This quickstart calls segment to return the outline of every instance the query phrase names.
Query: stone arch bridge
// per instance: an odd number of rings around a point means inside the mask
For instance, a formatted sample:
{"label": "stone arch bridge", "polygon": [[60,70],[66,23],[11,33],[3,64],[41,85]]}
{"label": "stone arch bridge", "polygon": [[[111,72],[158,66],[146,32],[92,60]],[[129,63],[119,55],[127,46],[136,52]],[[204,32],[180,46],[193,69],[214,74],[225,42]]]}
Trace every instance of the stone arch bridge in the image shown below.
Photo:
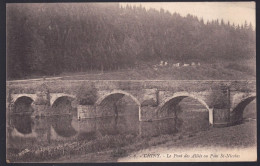
{"label": "stone arch bridge", "polygon": [[[31,81],[21,82],[17,81],[13,82],[7,82],[7,89],[6,98],[8,114],[12,113],[13,108],[18,101],[22,99],[27,100],[29,104],[34,104],[37,108],[41,115],[48,115],[46,110],[59,102],[63,100],[68,100],[77,110],[77,114],[78,118],[96,118],[101,116],[97,111],[102,104],[114,104],[124,96],[127,96],[135,102],[139,109],[139,121],[148,121],[165,119],[173,116],[169,110],[174,108],[186,97],[190,97],[201,103],[209,113],[209,124],[216,126],[226,126],[241,121],[243,116],[243,111],[248,104],[256,98],[256,80],[169,80],[47,80],[39,80],[37,81]],[[92,103],[82,106],[77,102],[79,90],[90,87],[95,89],[95,98]]]}

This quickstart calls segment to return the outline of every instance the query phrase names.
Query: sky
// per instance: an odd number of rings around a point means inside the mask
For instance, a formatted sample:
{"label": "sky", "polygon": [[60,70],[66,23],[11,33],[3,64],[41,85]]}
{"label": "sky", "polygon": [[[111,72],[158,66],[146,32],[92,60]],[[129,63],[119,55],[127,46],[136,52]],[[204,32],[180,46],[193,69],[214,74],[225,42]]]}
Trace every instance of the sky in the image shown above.
{"label": "sky", "polygon": [[219,20],[223,19],[226,24],[228,21],[232,24],[233,23],[236,25],[241,25],[245,23],[246,20],[249,25],[250,21],[255,29],[256,20],[255,17],[255,3],[253,2],[152,2],[144,2],[142,3],[121,3],[122,6],[126,6],[127,4],[140,6],[140,4],[147,9],[152,8],[158,9],[159,10],[162,8],[169,11],[169,12],[174,13],[174,12],[178,13],[182,16],[186,16],[188,14],[196,15],[199,18],[203,18],[205,23],[209,20],[210,21],[213,19],[219,19]]}

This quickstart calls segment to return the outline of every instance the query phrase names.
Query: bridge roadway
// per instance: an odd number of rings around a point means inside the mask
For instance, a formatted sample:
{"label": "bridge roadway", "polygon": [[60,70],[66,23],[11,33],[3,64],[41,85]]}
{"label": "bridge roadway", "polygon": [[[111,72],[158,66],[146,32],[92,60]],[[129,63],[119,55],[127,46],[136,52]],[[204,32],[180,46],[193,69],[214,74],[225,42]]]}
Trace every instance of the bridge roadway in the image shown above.
{"label": "bridge roadway", "polygon": [[[36,79],[38,80],[7,81],[6,88],[7,88],[6,99],[8,110],[8,114],[14,112],[16,104],[21,101],[31,104],[39,115],[47,115],[49,108],[57,105],[65,100],[69,101],[73,107],[77,108],[77,114],[78,118],[93,118],[105,116],[113,116],[115,112],[111,112],[100,111],[105,105],[109,108],[113,108],[114,104],[124,96],[128,96],[139,106],[139,120],[144,121],[159,120],[175,116],[173,111],[169,111],[176,109],[181,100],[186,97],[190,97],[200,102],[209,112],[209,124],[216,126],[224,126],[237,123],[243,119],[243,111],[248,104],[256,98],[256,80],[63,80],[59,79],[53,80],[50,79],[46,80]],[[93,103],[85,105],[80,105],[79,100],[79,93],[90,93],[83,90],[91,88],[94,92]]]}

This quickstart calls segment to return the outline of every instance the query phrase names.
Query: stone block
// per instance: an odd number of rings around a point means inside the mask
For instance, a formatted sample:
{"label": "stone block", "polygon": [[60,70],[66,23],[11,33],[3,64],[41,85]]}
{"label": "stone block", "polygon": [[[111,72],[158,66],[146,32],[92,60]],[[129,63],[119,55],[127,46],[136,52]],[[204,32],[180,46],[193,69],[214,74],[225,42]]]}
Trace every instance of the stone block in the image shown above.
{"label": "stone block", "polygon": [[78,119],[91,118],[95,118],[95,111],[96,113],[95,108],[95,106],[91,105],[78,105],[77,110],[77,115]]}
{"label": "stone block", "polygon": [[157,102],[155,100],[151,99],[147,100],[146,100],[141,103],[142,108],[144,106],[151,106],[153,107],[157,106]]}
{"label": "stone block", "polygon": [[141,107],[141,113],[140,120],[143,121],[149,121],[155,119],[156,119],[156,107],[146,106],[145,107]]}
{"label": "stone block", "polygon": [[152,106],[154,107],[158,105],[158,90],[156,89],[145,89],[143,93],[142,101],[141,105],[144,106]]}
{"label": "stone block", "polygon": [[96,119],[92,118],[88,118],[90,119],[86,119],[82,120],[75,125],[77,127],[75,127],[82,137],[85,133],[86,134],[94,133],[96,130]]}
{"label": "stone block", "polygon": [[229,109],[215,109],[214,107],[213,116],[214,119],[213,120],[214,126],[227,126],[230,122],[230,114]]}
{"label": "stone block", "polygon": [[40,117],[42,116],[46,116],[50,115],[50,110],[49,112],[50,108],[48,105],[37,105],[33,103],[32,105],[31,105],[34,111],[32,114],[33,117],[38,117],[36,116]]}
{"label": "stone block", "polygon": [[49,100],[48,93],[47,92],[43,92],[39,91],[37,92],[36,93],[36,98],[34,102],[32,102],[36,105],[49,105]]}

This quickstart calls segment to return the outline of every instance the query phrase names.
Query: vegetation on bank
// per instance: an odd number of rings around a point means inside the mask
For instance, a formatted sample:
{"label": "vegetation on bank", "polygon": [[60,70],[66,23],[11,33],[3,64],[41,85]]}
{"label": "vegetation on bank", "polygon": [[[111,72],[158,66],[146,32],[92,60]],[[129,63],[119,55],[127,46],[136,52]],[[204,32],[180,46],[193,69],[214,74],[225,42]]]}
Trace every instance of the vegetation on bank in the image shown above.
{"label": "vegetation on bank", "polygon": [[[190,61],[210,63],[221,61],[227,61],[232,62],[236,60],[244,61],[255,57],[255,31],[250,23],[245,22],[243,25],[235,25],[231,23],[226,23],[222,20],[205,21],[189,14],[185,17],[180,16],[177,12],[172,14],[162,9],[159,11],[152,9],[147,10],[141,6],[131,6],[121,7],[116,3],[57,4],[7,4],[7,75],[8,79],[12,79],[23,78],[34,75],[43,76],[58,75],[64,72],[89,72],[94,70],[99,71],[114,71],[119,69],[136,68],[137,63],[146,63],[163,60],[164,61],[170,61],[183,62]],[[243,71],[248,70],[234,64],[226,67],[231,69]]]}
{"label": "vegetation on bank", "polygon": [[159,140],[155,141],[153,138],[151,142],[149,138],[137,137],[131,134],[126,135],[107,135],[103,137],[98,137],[93,140],[88,140],[72,141],[65,143],[56,141],[55,143],[48,145],[42,145],[40,144],[36,147],[28,146],[28,143],[26,146],[20,145],[20,149],[16,148],[15,149],[9,148],[7,150],[7,155],[8,159],[12,162],[17,162],[21,161],[25,162],[36,161],[47,161],[54,160],[63,156],[71,156],[87,154],[91,153],[95,153],[110,150],[112,150],[111,156],[116,157],[122,157],[126,155],[126,150],[121,149],[130,145],[131,145],[137,148],[130,151],[136,150],[140,150],[139,149],[148,147],[150,143],[150,145],[157,145],[171,139],[171,135],[166,135],[158,136]]}

